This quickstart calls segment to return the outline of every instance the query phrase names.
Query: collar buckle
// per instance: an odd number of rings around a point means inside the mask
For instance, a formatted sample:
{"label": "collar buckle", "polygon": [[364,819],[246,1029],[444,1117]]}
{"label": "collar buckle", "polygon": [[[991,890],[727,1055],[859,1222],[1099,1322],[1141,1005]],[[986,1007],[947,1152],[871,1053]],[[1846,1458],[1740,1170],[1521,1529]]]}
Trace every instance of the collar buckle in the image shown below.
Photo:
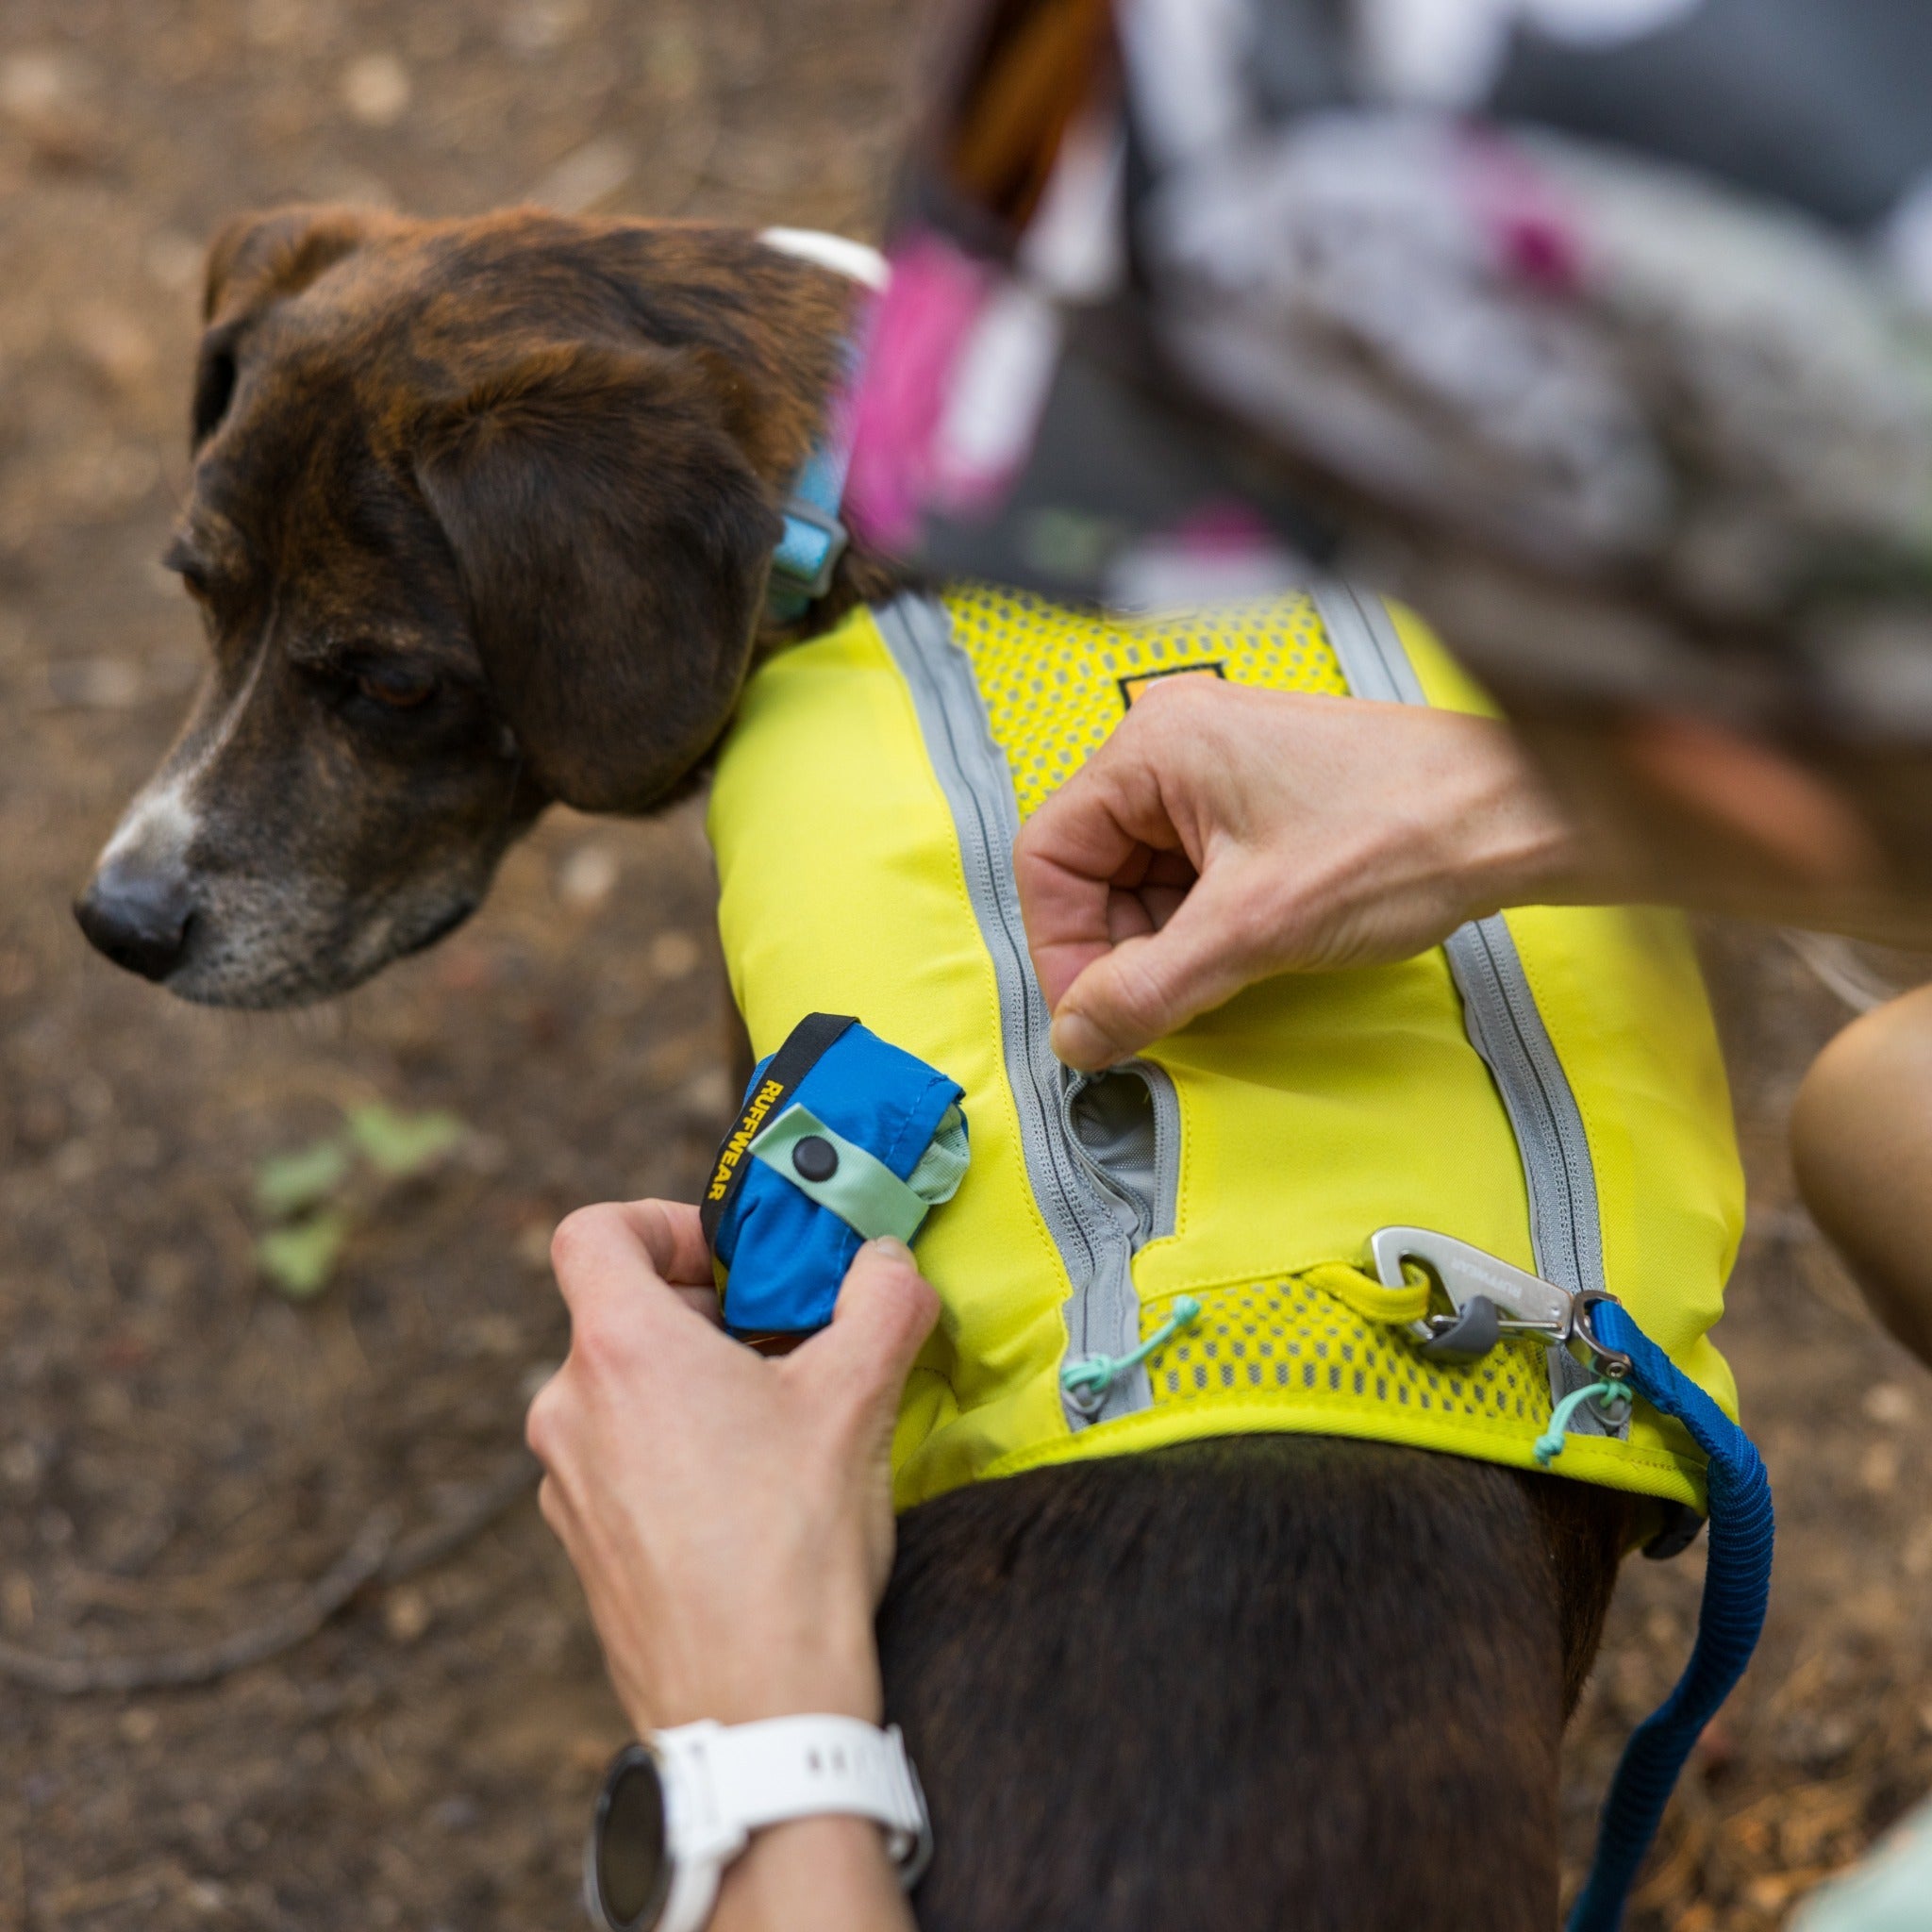
{"label": "collar buckle", "polygon": [[837,514],[795,494],[787,499],[782,513],[787,528],[773,559],[774,597],[798,598],[808,603],[824,595],[830,588],[837,565],[849,545],[849,532]]}

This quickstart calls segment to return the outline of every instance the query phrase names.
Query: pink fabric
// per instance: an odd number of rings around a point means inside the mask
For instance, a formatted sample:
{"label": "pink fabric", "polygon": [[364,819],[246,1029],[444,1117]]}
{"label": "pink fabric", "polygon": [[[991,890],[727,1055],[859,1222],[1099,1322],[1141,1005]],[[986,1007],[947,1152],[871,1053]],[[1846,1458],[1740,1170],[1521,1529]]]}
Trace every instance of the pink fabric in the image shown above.
{"label": "pink fabric", "polygon": [[890,284],[877,304],[867,360],[856,396],[852,455],[845,499],[847,521],[868,542],[889,551],[908,549],[919,538],[922,512],[936,484],[936,442],[946,404],[951,375],[989,290],[992,273],[929,231],[912,230],[891,251]]}
{"label": "pink fabric", "polygon": [[1477,128],[1465,132],[1463,154],[1474,206],[1503,270],[1518,280],[1553,295],[1575,296],[1584,282],[1584,247],[1580,227],[1553,186],[1521,151]]}
{"label": "pink fabric", "polygon": [[1203,558],[1244,558],[1279,551],[1279,545],[1268,524],[1252,506],[1233,497],[1222,497],[1198,506],[1169,532],[1168,541],[1187,554]]}

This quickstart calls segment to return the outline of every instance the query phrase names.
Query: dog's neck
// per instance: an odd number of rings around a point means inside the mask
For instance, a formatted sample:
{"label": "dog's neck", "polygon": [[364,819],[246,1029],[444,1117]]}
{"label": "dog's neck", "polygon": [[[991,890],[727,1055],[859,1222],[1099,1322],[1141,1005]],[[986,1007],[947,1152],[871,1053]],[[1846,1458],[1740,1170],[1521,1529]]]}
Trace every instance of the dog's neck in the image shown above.
{"label": "dog's neck", "polygon": [[[767,615],[758,627],[758,656],[824,632],[858,604],[882,599],[906,585],[905,571],[868,548],[862,537],[854,534],[837,562],[827,591],[795,617],[781,619]],[[884,258],[870,246],[822,231],[778,227],[762,230],[757,239],[764,246],[838,277],[853,305],[842,329],[847,338],[865,300],[884,290],[888,270]],[[819,447],[837,399],[836,391],[816,397],[812,447]],[[823,341],[813,341],[812,363],[823,364]]]}

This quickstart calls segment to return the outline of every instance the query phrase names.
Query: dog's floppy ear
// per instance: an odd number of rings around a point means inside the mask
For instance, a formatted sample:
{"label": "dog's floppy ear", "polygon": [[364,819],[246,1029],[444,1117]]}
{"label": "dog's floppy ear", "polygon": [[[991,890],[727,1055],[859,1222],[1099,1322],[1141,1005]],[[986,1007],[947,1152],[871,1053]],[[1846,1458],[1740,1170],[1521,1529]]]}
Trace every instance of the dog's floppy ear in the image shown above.
{"label": "dog's floppy ear", "polygon": [[348,205],[297,205],[235,216],[219,230],[209,247],[204,280],[203,320],[208,325],[227,321],[271,298],[295,294],[374,235],[402,226],[398,218],[377,209]]}
{"label": "dog's floppy ear", "polygon": [[657,348],[573,344],[538,347],[430,417],[419,446],[419,481],[454,550],[485,671],[536,782],[550,795],[586,811],[641,811],[662,799],[704,757],[726,723],[746,670],[772,552],[782,531],[770,494],[725,427],[724,408],[699,358]]}
{"label": "dog's floppy ear", "polygon": [[192,446],[198,450],[225,416],[236,384],[236,340],[248,320],[274,300],[294,295],[375,234],[399,228],[399,220],[379,210],[345,206],[295,206],[236,217],[224,225],[210,245],[205,274],[203,308],[206,327],[198,354],[192,416]]}

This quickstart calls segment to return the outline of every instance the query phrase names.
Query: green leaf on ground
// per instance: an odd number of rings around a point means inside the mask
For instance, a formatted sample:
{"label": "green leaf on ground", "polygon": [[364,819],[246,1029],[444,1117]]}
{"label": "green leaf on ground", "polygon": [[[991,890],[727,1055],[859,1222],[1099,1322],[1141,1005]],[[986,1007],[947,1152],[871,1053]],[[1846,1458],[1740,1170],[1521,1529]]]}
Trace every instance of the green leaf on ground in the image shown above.
{"label": "green leaf on ground", "polygon": [[342,1209],[326,1209],[306,1220],[259,1237],[256,1250],[258,1264],[278,1292],[292,1300],[306,1300],[319,1293],[331,1278],[351,1228],[351,1217]]}
{"label": "green leaf on ground", "polygon": [[357,1107],[348,1112],[349,1132],[358,1149],[376,1170],[392,1178],[406,1178],[425,1170],[463,1140],[469,1128],[459,1117],[444,1110],[414,1114],[400,1112],[379,1102]]}
{"label": "green leaf on ground", "polygon": [[266,1213],[278,1217],[296,1214],[320,1205],[341,1185],[349,1171],[351,1153],[341,1137],[336,1134],[287,1154],[272,1156],[259,1162],[254,1181],[257,1205]]}

